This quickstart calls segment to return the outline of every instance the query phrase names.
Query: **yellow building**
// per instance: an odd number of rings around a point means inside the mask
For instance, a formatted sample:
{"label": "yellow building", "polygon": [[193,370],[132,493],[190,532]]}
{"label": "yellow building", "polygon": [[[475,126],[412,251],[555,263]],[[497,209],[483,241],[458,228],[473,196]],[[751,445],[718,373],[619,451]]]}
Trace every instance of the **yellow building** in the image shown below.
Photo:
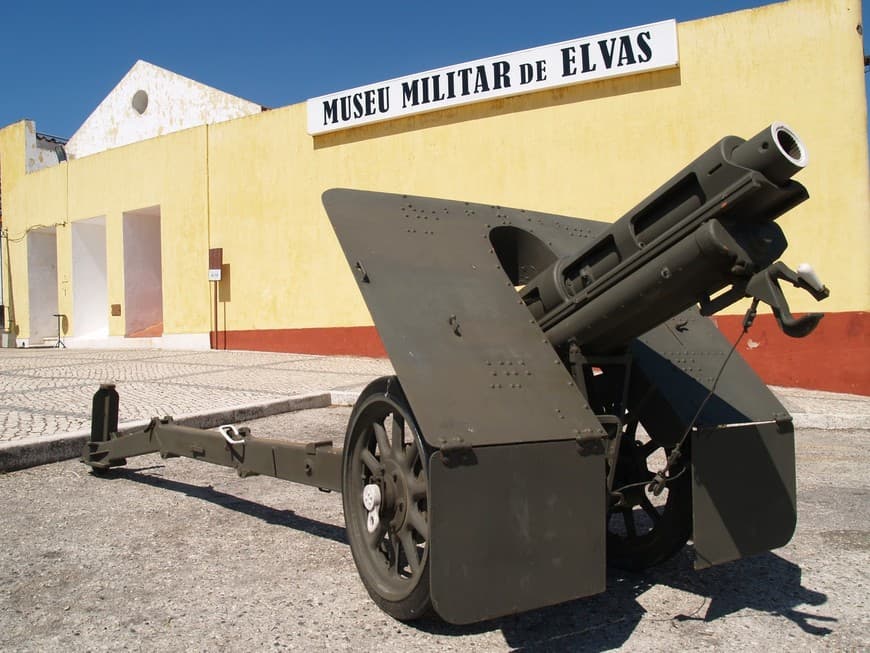
{"label": "yellow building", "polygon": [[[867,312],[870,301],[868,140],[859,0],[792,0],[782,3],[675,25],[678,61],[659,68],[547,87],[530,84],[482,101],[425,107],[433,110],[311,135],[311,124],[332,128],[341,122],[341,104],[301,104],[268,111],[163,71],[123,81],[67,145],[67,161],[26,120],[0,129],[3,302],[10,336],[19,346],[41,344],[56,333],[55,314],[60,314],[64,341],[70,346],[127,346],[200,347],[381,355],[382,347],[320,201],[326,188],[345,187],[458,199],[613,221],[725,134],[749,137],[777,119],[788,123],[809,147],[810,164],[798,177],[812,198],[779,220],[791,243],[785,257],[793,265],[810,260],[832,293],[819,307],[805,294],[788,294],[794,311],[825,310],[826,318],[810,337],[794,341],[781,336],[770,315],[761,315],[740,350],[767,382],[869,394]],[[170,114],[146,124],[174,92],[211,107],[190,125]],[[209,249],[222,248],[222,280],[209,282]],[[735,334],[745,306],[715,319],[726,334]],[[590,67],[579,38],[562,66]],[[634,55],[611,54],[642,63],[645,54],[643,36],[633,37]],[[379,112],[376,83],[374,95],[362,96],[361,115]],[[407,87],[404,105],[421,104],[425,89]],[[484,83],[494,88],[499,68]],[[112,124],[101,129],[101,110]]]}

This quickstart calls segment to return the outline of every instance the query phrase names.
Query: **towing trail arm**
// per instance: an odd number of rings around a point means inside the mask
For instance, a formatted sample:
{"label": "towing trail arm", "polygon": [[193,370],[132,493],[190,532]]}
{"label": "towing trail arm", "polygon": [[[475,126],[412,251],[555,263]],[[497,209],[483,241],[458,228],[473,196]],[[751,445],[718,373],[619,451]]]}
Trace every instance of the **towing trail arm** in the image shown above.
{"label": "towing trail arm", "polygon": [[110,468],[125,465],[127,458],[152,453],[159,453],[164,458],[183,456],[236,469],[240,476],[263,475],[317,487],[324,490],[341,491],[342,449],[333,447],[332,441],[300,443],[253,437],[248,429],[223,426],[216,430],[199,429],[176,424],[171,417],[154,418],[143,428],[123,433],[118,433],[118,418],[119,396],[113,384],[103,384],[94,396],[90,437],[84,448],[81,460],[97,473],[107,472]]}

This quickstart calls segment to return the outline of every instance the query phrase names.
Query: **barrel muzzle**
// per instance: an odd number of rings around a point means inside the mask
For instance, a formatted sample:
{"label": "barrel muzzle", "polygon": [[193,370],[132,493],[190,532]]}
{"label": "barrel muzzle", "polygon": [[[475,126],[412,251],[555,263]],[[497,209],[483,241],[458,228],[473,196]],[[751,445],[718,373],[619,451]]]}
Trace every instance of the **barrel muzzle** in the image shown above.
{"label": "barrel muzzle", "polygon": [[807,165],[808,155],[805,145],[793,130],[783,123],[776,121],[753,137],[735,148],[730,155],[730,160],[737,165],[759,171],[772,182],[778,185],[783,185],[794,175]]}

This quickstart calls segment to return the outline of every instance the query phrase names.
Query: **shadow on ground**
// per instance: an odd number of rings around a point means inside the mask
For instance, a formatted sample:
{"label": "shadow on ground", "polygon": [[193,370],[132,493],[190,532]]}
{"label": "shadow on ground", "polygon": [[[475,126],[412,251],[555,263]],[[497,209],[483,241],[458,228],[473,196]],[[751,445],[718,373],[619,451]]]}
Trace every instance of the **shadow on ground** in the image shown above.
{"label": "shadow on ground", "polygon": [[298,515],[293,510],[280,510],[205,486],[190,484],[146,473],[151,469],[163,469],[161,466],[135,469],[123,468],[114,468],[104,477],[127,480],[180,493],[261,519],[267,523],[287,527],[344,544],[348,543],[345,528]]}
{"label": "shadow on ground", "polygon": [[[638,601],[639,597],[657,585],[664,585],[695,595],[698,599],[697,608],[688,613],[648,618],[677,622],[713,622],[746,609],[786,619],[805,632],[821,638],[829,634],[836,619],[801,611],[800,606],[818,606],[826,603],[827,595],[802,586],[800,567],[771,552],[696,572],[693,567],[693,555],[690,547],[685,547],[675,558],[645,574],[634,574],[617,570],[608,570],[606,593],[546,608],[466,626],[454,626],[434,617],[409,624],[420,630],[434,634],[459,637],[472,634],[501,630],[508,645],[520,651],[602,651],[620,647],[627,642],[647,611]],[[204,486],[195,485],[151,475],[148,468],[114,469],[108,476],[174,491],[261,519],[271,524],[281,525],[347,545],[346,528],[297,515],[293,511],[279,510]]]}
{"label": "shadow on ground", "polygon": [[647,612],[637,599],[656,585],[665,585],[696,595],[698,604],[690,613],[648,618],[663,621],[684,622],[688,621],[713,622],[745,609],[785,618],[805,632],[822,638],[833,631],[825,624],[832,625],[837,619],[811,614],[799,609],[802,605],[819,606],[827,601],[827,595],[802,586],[800,567],[776,555],[768,553],[698,572],[694,571],[691,549],[687,547],[671,561],[645,574],[632,574],[616,570],[608,570],[606,593],[559,605],[469,626],[453,626],[436,619],[428,620],[415,624],[420,629],[437,634],[458,636],[501,629],[508,645],[519,651],[602,651],[618,648],[626,643]]}

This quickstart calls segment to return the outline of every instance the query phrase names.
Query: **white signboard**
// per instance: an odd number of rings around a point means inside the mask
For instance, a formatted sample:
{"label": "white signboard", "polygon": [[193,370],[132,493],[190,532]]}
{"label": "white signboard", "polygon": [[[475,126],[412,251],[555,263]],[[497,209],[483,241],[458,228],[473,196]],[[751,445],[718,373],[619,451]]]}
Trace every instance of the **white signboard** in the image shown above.
{"label": "white signboard", "polygon": [[314,98],[307,101],[308,132],[313,135],[465,104],[538,91],[545,89],[678,66],[676,20],[661,22],[585,37],[451,66]]}

